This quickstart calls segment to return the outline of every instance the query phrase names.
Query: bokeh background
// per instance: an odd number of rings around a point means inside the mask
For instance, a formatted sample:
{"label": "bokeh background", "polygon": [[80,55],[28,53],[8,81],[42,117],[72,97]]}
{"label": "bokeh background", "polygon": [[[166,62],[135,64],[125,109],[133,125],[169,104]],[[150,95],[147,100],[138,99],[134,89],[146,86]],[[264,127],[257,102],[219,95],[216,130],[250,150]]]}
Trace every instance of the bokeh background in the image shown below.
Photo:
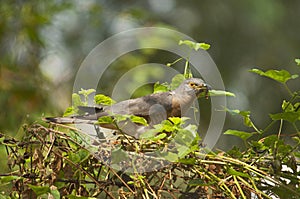
{"label": "bokeh background", "polygon": [[[300,72],[293,60],[300,56],[300,0],[246,0],[242,1],[234,0],[221,1],[217,0],[188,0],[184,1],[174,0],[125,0],[121,1],[113,0],[108,1],[104,0],[76,0],[68,1],[52,0],[44,1],[29,0],[25,1],[0,1],[0,103],[1,107],[0,118],[0,132],[21,138],[20,129],[24,123],[39,122],[44,115],[60,115],[71,103],[72,88],[75,75],[81,63],[91,50],[101,42],[112,35],[122,31],[140,27],[157,26],[171,28],[190,36],[199,42],[205,42],[212,45],[208,52],[215,62],[222,76],[227,90],[236,94],[236,98],[228,98],[228,107],[232,109],[250,110],[252,118],[259,128],[264,128],[270,120],[268,114],[279,112],[281,100],[288,98],[288,94],[281,85],[273,81],[248,72],[250,68],[289,70],[292,74]],[[99,92],[110,95],[114,83],[120,76],[131,68],[140,64],[153,62],[165,64],[175,60],[175,56],[164,52],[154,51],[148,52],[133,52],[125,55],[116,60],[102,78],[103,84],[99,84]],[[224,130],[229,129],[250,130],[243,126],[241,118],[228,115],[225,122]],[[217,147],[227,150],[240,140],[231,136],[222,136],[219,140]],[[151,92],[150,86],[145,86],[134,94],[138,96]],[[299,80],[294,80],[288,84],[293,90],[299,90]],[[202,101],[201,112],[210,111],[209,102]],[[205,127],[209,121],[209,116],[204,116],[201,123]],[[155,76],[159,71],[153,71],[151,75]]]}

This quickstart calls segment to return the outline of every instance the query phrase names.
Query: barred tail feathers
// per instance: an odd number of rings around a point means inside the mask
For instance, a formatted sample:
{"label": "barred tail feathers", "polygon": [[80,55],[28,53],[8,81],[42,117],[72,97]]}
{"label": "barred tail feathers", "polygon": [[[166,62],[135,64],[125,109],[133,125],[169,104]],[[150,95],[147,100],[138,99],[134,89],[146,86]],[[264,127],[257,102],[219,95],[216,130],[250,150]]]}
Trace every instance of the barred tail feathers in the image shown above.
{"label": "barred tail feathers", "polygon": [[87,119],[76,117],[47,117],[43,119],[44,121],[49,122],[61,124],[94,124],[98,121],[97,120],[93,120]]}

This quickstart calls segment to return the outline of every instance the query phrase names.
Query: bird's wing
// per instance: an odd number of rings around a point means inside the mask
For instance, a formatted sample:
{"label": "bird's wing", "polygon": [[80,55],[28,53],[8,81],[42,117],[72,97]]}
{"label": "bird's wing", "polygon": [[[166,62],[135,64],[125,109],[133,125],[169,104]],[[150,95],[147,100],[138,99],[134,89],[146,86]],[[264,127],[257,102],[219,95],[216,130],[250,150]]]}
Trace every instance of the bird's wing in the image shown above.
{"label": "bird's wing", "polygon": [[144,117],[147,119],[150,115],[152,109],[156,106],[153,105],[159,106],[167,112],[165,113],[171,112],[172,108],[172,93],[170,92],[165,92],[161,93],[157,93],[134,99],[126,100],[115,104],[109,107],[104,107],[104,111],[107,112],[111,112],[115,114],[126,114],[139,116]]}
{"label": "bird's wing", "polygon": [[103,107],[93,106],[77,106],[77,107],[79,110],[85,112],[83,113],[93,114],[103,112]]}

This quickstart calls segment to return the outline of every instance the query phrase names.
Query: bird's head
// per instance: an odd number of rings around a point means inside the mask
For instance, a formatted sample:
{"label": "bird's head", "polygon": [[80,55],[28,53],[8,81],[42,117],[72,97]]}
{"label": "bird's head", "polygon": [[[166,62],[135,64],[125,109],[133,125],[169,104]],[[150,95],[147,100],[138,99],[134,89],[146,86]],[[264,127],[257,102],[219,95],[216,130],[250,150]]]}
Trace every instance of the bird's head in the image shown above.
{"label": "bird's head", "polygon": [[197,97],[198,97],[203,93],[205,93],[205,97],[208,98],[208,93],[210,89],[211,91],[211,86],[210,86],[203,81],[202,79],[196,78],[192,78],[184,80],[178,88],[179,91],[182,92],[187,93],[190,95],[194,95]]}

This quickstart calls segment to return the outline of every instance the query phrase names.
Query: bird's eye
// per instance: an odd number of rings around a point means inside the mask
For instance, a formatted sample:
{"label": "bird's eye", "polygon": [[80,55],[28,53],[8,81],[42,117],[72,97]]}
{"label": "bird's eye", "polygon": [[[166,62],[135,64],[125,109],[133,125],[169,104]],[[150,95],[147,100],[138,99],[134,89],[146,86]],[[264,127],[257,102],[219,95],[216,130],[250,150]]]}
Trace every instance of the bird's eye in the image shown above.
{"label": "bird's eye", "polygon": [[189,83],[191,87],[193,87],[197,86],[195,83],[191,82]]}

